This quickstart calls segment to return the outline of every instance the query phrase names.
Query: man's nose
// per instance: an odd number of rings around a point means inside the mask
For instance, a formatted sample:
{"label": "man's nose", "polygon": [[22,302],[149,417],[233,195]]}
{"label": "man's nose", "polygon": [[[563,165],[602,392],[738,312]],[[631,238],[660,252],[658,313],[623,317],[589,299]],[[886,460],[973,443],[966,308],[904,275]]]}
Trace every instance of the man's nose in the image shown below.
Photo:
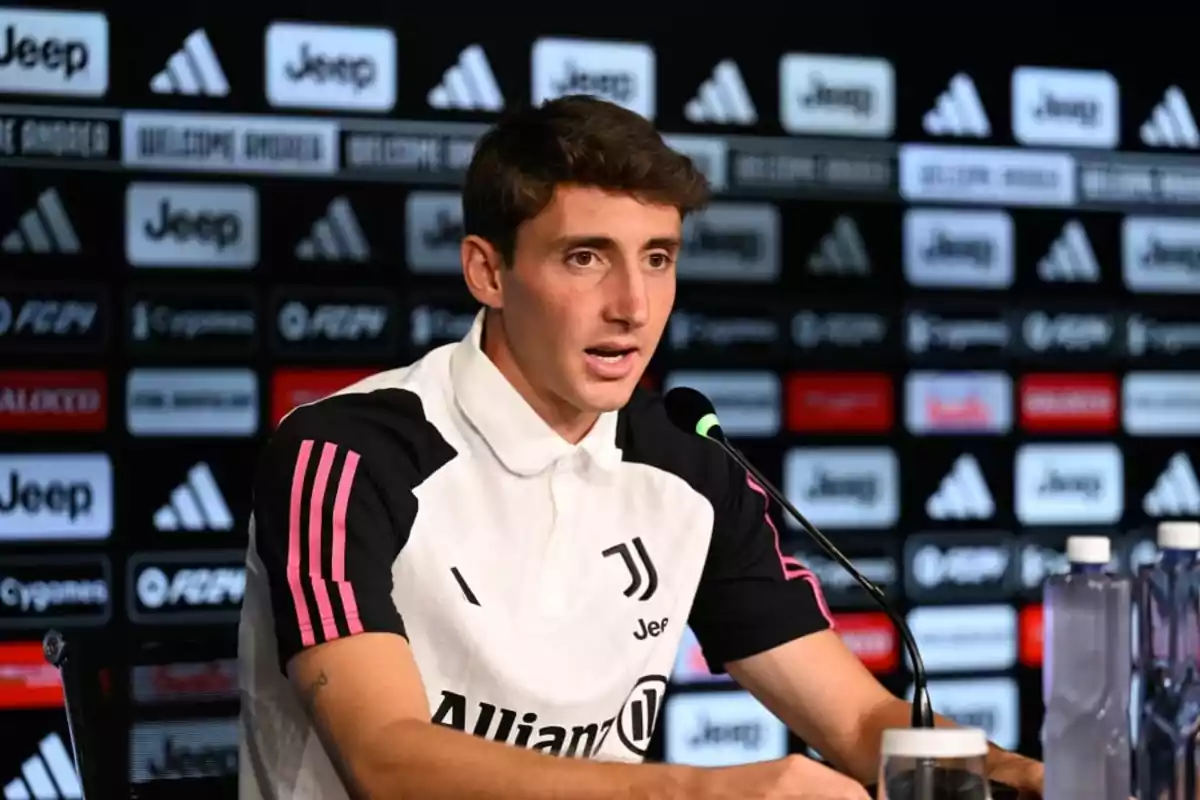
{"label": "man's nose", "polygon": [[631,327],[640,327],[648,322],[649,309],[646,278],[638,268],[625,268],[611,271],[605,280],[608,284],[607,311],[610,320],[621,322]]}

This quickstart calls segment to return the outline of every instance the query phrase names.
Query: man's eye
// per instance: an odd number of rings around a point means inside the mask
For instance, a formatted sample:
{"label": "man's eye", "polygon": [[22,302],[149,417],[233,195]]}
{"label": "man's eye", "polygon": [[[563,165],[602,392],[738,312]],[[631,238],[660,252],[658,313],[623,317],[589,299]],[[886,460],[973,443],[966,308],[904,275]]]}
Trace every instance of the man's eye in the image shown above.
{"label": "man's eye", "polygon": [[649,260],[650,266],[657,269],[665,268],[671,265],[672,261],[671,257],[667,254],[663,253],[650,254]]}
{"label": "man's eye", "polygon": [[578,251],[569,255],[567,260],[574,265],[584,267],[591,266],[595,258],[595,254],[588,251]]}

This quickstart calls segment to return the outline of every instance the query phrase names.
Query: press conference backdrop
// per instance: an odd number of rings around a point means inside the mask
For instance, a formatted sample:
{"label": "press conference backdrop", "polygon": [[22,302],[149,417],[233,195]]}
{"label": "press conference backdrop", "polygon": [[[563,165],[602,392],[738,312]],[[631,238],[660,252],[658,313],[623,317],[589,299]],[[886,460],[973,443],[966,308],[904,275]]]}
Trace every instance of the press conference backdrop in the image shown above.
{"label": "press conference backdrop", "polygon": [[[37,641],[48,626],[80,632],[109,656],[123,770],[131,783],[232,774],[236,766],[234,640],[253,464],[264,439],[287,409],[464,335],[474,310],[457,277],[461,211],[457,191],[477,137],[504,108],[574,92],[596,93],[656,120],[672,145],[695,159],[717,190],[712,208],[688,221],[678,304],[652,372],[659,386],[689,384],[709,394],[745,450],[904,610],[922,647],[936,707],[1008,747],[1039,753],[1040,582],[1061,565],[1065,536],[1083,531],[1114,536],[1121,570],[1146,557],[1156,520],[1200,517],[1195,438],[1200,429],[1200,218],[1200,138],[1190,106],[1200,95],[1184,63],[1113,63],[1100,33],[1087,54],[1049,34],[960,41],[868,22],[656,35],[609,19],[509,35],[479,19],[440,25],[357,15],[346,2],[280,11],[242,5],[235,15],[0,8],[0,352],[0,729],[0,782],[5,798],[74,796],[56,676],[41,664]],[[689,634],[674,673],[651,756],[706,765],[758,759],[804,748],[747,696],[708,674]],[[900,695],[911,683],[894,631],[849,579],[786,524],[783,544],[818,574],[844,639]],[[631,729],[653,698],[633,698],[622,717]]]}

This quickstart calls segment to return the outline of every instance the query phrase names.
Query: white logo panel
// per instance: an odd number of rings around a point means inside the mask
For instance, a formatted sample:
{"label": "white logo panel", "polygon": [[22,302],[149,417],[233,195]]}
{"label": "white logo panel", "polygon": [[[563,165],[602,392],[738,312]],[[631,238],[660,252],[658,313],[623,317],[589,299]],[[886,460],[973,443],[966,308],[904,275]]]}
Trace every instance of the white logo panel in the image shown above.
{"label": "white logo panel", "polygon": [[787,727],[746,690],[731,691],[678,694],[668,699],[665,711],[665,759],[667,763],[706,767],[732,766],[782,758],[787,752]]}
{"label": "white logo panel", "polygon": [[1120,518],[1124,505],[1124,479],[1122,455],[1116,445],[1107,443],[1047,443],[1023,445],[1017,452],[1015,466],[1015,509],[1017,518],[1022,525],[1113,524]]}
{"label": "white logo panel", "polygon": [[107,92],[109,80],[109,31],[106,15],[99,13],[4,8],[0,44],[0,93],[52,95],[84,97],[103,97]]}
{"label": "white logo panel", "polygon": [[1200,293],[1200,219],[1175,218],[1137,217],[1125,217],[1122,226],[1122,255],[1123,275],[1125,286],[1133,292],[1186,293]]}
{"label": "white logo panel", "polygon": [[259,396],[257,375],[250,369],[169,369],[143,368],[132,371],[127,378],[126,391],[127,400],[126,415],[127,428],[134,436],[250,436],[257,433],[259,425]]}
{"label": "white logo panel", "polygon": [[904,271],[907,281],[915,287],[952,288],[1004,289],[1012,285],[1015,273],[1013,221],[1007,213],[1000,211],[974,211],[915,209],[907,212],[904,219]]}
{"label": "white logo panel", "polygon": [[[1019,701],[1016,681],[1011,678],[983,678],[979,679],[947,679],[930,681],[927,687],[934,710],[962,726],[984,729],[988,740],[1005,749],[1015,750],[1020,742]],[[908,700],[913,700],[912,687],[908,691]]]}
{"label": "white logo panel", "polygon": [[113,470],[109,457],[101,453],[0,455],[0,542],[27,541],[95,540],[109,538],[113,525]]}
{"label": "white logo panel", "polygon": [[579,94],[592,95],[619,105],[652,120],[656,110],[656,65],[654,49],[643,43],[551,38],[541,38],[534,42],[532,53],[532,100],[535,105],[566,95]]}
{"label": "white logo panel", "polygon": [[[895,524],[899,516],[899,471],[896,455],[891,449],[876,447],[795,448],[786,454],[784,461],[784,490],[787,497],[815,525],[832,529],[887,528]],[[788,515],[787,521],[793,528],[798,526]]]}
{"label": "white logo panel", "polygon": [[1036,146],[1054,145],[1112,149],[1118,146],[1120,139],[1119,90],[1116,79],[1110,73],[1099,71],[1028,67],[1018,67],[1012,74],[1012,122],[1014,138],[1023,145]]}
{"label": "white logo panel", "polygon": [[1122,388],[1123,425],[1127,433],[1137,436],[1159,436],[1194,435],[1200,432],[1200,372],[1131,372],[1125,376]]}
{"label": "white logo panel", "polygon": [[780,119],[784,130],[793,134],[827,134],[881,138],[891,137],[895,126],[895,77],[893,65],[885,59],[792,53],[782,56],[779,65],[780,99]]}
{"label": "white logo panel", "polygon": [[663,393],[680,386],[691,387],[710,398],[720,419],[722,428],[728,436],[746,436],[751,437],[774,436],[779,432],[781,412],[781,389],[779,379],[775,373],[763,372],[676,371],[666,374],[663,385]]}
{"label": "white logo panel", "polygon": [[185,267],[246,268],[255,266],[259,257],[259,216],[258,197],[254,187],[245,185],[148,183],[132,183],[126,192],[126,256],[130,264],[141,267]]}
{"label": "white logo panel", "polygon": [[984,670],[1004,670],[1015,666],[1017,657],[1017,611],[1010,605],[939,606],[917,607],[908,612],[907,621],[927,669],[930,673]]}
{"label": "white logo panel", "polygon": [[918,435],[953,433],[960,434],[1003,434],[1011,431],[1013,414],[1012,401],[1012,378],[1005,372],[932,372],[914,371],[907,374],[905,385],[905,421],[909,432]]}
{"label": "white logo panel", "polygon": [[276,22],[269,26],[266,33],[266,94],[271,106],[382,112],[392,110],[396,99],[396,38],[392,31],[384,28],[339,26]]}

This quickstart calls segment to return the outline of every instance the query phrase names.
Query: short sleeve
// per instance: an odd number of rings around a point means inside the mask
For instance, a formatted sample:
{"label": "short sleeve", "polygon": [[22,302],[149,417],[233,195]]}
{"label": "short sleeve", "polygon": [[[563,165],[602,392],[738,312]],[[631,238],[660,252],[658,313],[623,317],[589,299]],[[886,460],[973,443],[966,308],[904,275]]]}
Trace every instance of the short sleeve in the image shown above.
{"label": "short sleeve", "polygon": [[365,632],[384,632],[405,635],[404,622],[393,598],[393,565],[407,540],[418,510],[412,489],[422,480],[421,459],[416,456],[430,441],[419,412],[420,404],[412,393],[392,391],[404,397],[339,396],[296,411],[285,420],[264,449],[257,469],[253,499],[255,551],[262,565],[271,602],[281,671],[295,654],[308,647]]}
{"label": "short sleeve", "polygon": [[831,627],[831,620],[816,577],[796,562],[781,555],[778,531],[768,512],[766,494],[740,466],[730,464],[721,501],[714,503],[714,526],[708,555],[689,620],[713,674],[724,673],[724,664],[754,655],[792,640]]}

